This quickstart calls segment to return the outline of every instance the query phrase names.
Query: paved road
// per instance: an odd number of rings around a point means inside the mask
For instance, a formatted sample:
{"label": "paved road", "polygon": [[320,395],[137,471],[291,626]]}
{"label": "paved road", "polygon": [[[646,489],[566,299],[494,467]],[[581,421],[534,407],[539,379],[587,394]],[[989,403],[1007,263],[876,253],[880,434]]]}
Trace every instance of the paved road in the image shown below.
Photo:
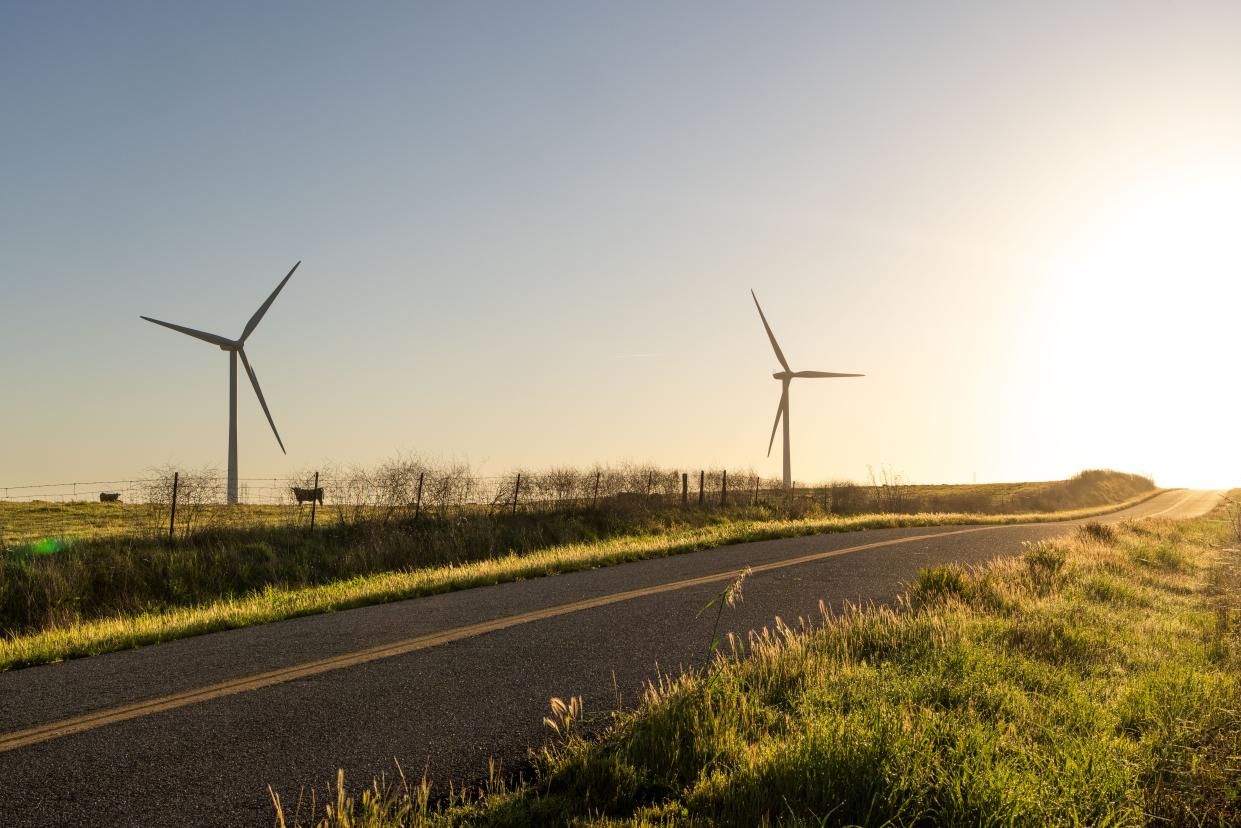
{"label": "paved road", "polygon": [[[433,781],[478,779],[493,756],[509,767],[520,764],[529,746],[539,744],[549,697],[581,695],[589,713],[637,701],[643,682],[657,673],[704,662],[713,617],[695,615],[744,566],[754,567],[740,606],[724,613],[725,628],[744,632],[781,618],[817,617],[820,598],[836,609],[846,602],[885,602],[924,566],[951,561],[973,564],[1020,551],[1022,543],[1071,531],[1073,522],[1003,527],[942,527],[880,530],[752,543],[218,633],[125,652],[0,674],[0,825],[271,825],[268,782],[290,803],[304,785],[321,788],[342,766],[355,785],[394,769],[394,758],[415,777],[426,767]],[[1203,513],[1217,501],[1216,492],[1176,491],[1100,520],[1157,515],[1185,517]]]}

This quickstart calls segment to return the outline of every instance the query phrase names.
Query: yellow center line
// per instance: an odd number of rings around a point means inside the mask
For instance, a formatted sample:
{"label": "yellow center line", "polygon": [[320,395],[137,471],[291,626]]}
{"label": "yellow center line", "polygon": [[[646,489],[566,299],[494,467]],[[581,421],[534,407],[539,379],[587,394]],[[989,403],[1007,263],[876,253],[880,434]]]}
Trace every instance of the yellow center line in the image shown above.
{"label": "yellow center line", "polygon": [[[589,598],[426,634],[403,640],[213,684],[173,694],[101,710],[22,730],[0,735],[0,753],[116,723],[226,696],[241,693],[437,646],[520,625],[659,594],[736,579],[743,568]],[[1001,524],[908,536],[816,553],[749,567],[751,573],[759,574],[867,550],[971,533],[1012,527],[1021,524]],[[1147,517],[1161,515],[1184,504],[1192,493],[1172,505]]]}

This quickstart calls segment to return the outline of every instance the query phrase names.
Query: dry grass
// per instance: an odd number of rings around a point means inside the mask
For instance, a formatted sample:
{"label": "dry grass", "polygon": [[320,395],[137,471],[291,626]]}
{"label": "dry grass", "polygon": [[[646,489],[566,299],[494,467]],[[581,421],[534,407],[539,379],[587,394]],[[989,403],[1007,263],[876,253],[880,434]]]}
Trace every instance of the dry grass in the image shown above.
{"label": "dry grass", "polygon": [[857,610],[763,631],[719,657],[712,668],[668,678],[650,687],[639,709],[617,714],[603,732],[587,736],[577,725],[581,706],[554,700],[548,744],[533,757],[532,777],[513,783],[494,778],[480,790],[462,791],[437,804],[428,799],[428,786],[378,781],[362,798],[351,798],[341,779],[327,813],[280,816],[291,824],[320,826],[764,826],[768,825],[1233,826],[1241,823],[1241,557],[1222,508],[1206,518],[1180,522],[1154,519],[1113,528],[1087,524],[1076,536],[1032,545],[1023,558],[1003,559],[976,570],[940,566],[923,572],[898,610]]}
{"label": "dry grass", "polygon": [[49,625],[42,629],[10,635],[0,641],[0,669],[8,669],[119,650],[216,631],[460,589],[713,548],[729,544],[814,534],[858,531],[863,529],[947,525],[996,525],[1076,519],[1126,508],[1153,495],[1148,495],[1102,509],[1078,510],[1052,514],[990,516],[957,514],[826,517],[791,520],[721,520],[710,525],[685,530],[621,537],[601,542],[566,544],[520,554],[509,554],[461,564],[379,572],[303,588],[288,588],[272,584],[238,597],[226,597],[195,605]]}

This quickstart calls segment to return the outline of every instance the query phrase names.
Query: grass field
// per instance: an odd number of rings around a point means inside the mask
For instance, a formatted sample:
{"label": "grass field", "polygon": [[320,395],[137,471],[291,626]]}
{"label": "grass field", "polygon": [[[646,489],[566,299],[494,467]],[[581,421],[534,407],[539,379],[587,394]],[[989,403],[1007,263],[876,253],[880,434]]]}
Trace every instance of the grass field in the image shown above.
{"label": "grass field", "polygon": [[278,825],[354,826],[727,825],[1229,826],[1241,824],[1241,556],[1236,522],[1221,508],[1205,518],[1179,522],[1154,519],[1115,527],[1087,523],[1073,537],[1031,545],[1022,558],[1000,560],[974,571],[945,565],[924,571],[896,610],[857,610],[733,642],[710,669],[669,678],[649,689],[641,705],[586,736],[578,702],[553,700],[547,722],[551,741],[536,756],[524,782],[495,778],[482,791],[457,791],[447,802],[431,800],[428,785],[379,783],[355,800],[339,782],[327,812],[307,817],[277,810]]}
{"label": "grass field", "polygon": [[[813,498],[779,510],[767,505],[722,509],[670,506],[656,500],[606,508],[520,512],[472,510],[439,519],[385,519],[339,513],[337,521],[310,535],[303,527],[277,523],[269,511],[257,510],[259,524],[218,526],[208,523],[171,544],[150,534],[120,534],[12,550],[0,558],[0,670],[107,652],[203,633],[505,581],[761,539],[869,528],[1062,519],[1134,503],[1133,498],[1083,511],[1029,515],[932,514],[827,515]],[[1096,501],[1140,486],[1139,500],[1155,492],[1144,479],[1111,473],[1090,473],[1048,490],[1080,489],[1078,497]],[[118,504],[70,504],[80,515],[105,515]],[[36,503],[20,511],[36,524],[42,508]]]}
{"label": "grass field", "polygon": [[[16,550],[27,544],[52,542],[60,547],[79,540],[150,536],[168,531],[167,507],[128,503],[74,502],[58,503],[33,501],[29,502],[0,502],[0,549]],[[277,527],[292,524],[303,525],[309,507],[298,510],[296,506],[278,505],[243,505],[236,507],[216,506],[219,515],[205,516],[204,523],[212,526],[224,523],[225,516],[232,525]],[[334,516],[325,513],[324,522],[331,522]]]}
{"label": "grass field", "polygon": [[[1049,512],[1104,505],[1122,501],[1153,488],[1152,480],[1135,475],[1095,470],[1061,481],[951,485],[907,485],[898,481],[872,486],[837,481],[819,486],[800,486],[790,506],[795,514],[927,513],[938,512],[991,514]],[[170,523],[166,490],[172,481],[169,474],[166,486],[154,481],[147,486],[155,502],[76,502],[0,501],[0,550],[27,554],[60,549],[82,541],[165,537]],[[603,499],[592,498],[593,470],[561,470],[522,473],[528,498],[522,502],[521,514],[555,514],[583,509],[598,500],[592,511],[634,512],[635,501],[626,493],[654,490],[655,494],[640,497],[641,511],[675,510],[681,505],[680,475],[666,470],[638,467],[605,470]],[[353,470],[324,480],[328,502],[317,510],[317,523],[321,528],[410,519],[414,495],[412,482],[422,473],[459,493],[468,471],[402,465],[396,461],[374,470]],[[241,504],[230,507],[202,499],[222,497],[220,480],[198,474],[185,474],[176,528],[178,537],[269,529],[305,530],[309,522],[310,506]],[[789,499],[769,481],[760,481],[751,474],[732,474],[731,510],[743,514],[753,505],[755,484],[759,484],[763,514],[789,512]],[[465,504],[428,503],[427,513],[439,518],[491,516],[506,509],[508,494],[500,489],[501,509],[481,503]],[[705,474],[705,502],[714,506],[721,500],[721,471]],[[697,502],[697,491],[690,493],[691,505]]]}
{"label": "grass field", "polygon": [[[1022,515],[933,514],[913,515],[808,516],[797,518],[697,509],[635,514],[618,521],[616,516],[566,516],[552,523],[546,517],[518,516],[508,521],[433,527],[430,534],[407,531],[373,532],[344,527],[314,535],[278,533],[248,537],[243,544],[226,536],[212,545],[169,548],[165,545],[125,546],[111,542],[52,555],[9,559],[0,586],[0,607],[10,632],[0,640],[0,670],[113,651],[216,631],[430,594],[765,539],[889,527],[1028,522],[1072,519],[1124,508],[1156,494],[1150,492],[1119,504],[1065,512]],[[592,534],[596,539],[569,543],[547,543],[552,536]],[[245,591],[224,588],[241,580],[263,584]],[[446,557],[473,547],[474,558]],[[297,544],[281,549],[273,544],[282,540]],[[411,567],[409,560],[436,561]]]}

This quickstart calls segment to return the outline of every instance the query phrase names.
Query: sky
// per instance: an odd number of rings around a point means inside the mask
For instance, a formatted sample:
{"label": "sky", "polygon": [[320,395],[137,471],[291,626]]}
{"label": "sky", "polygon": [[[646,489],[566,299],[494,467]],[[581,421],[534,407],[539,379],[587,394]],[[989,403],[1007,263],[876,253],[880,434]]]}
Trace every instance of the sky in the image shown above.
{"label": "sky", "polygon": [[779,396],[778,367],[748,292],[754,289],[794,370],[865,372],[864,379],[795,380],[790,407],[795,479],[861,478],[884,464],[912,483],[1053,479],[1098,466],[1152,474],[1161,485],[1241,486],[1236,326],[1241,291],[1241,7],[1234,3],[591,3],[0,3],[0,485],[125,478],[162,464],[223,467],[226,461],[228,357],[214,347],[139,320],[141,314],[233,337],[296,260],[303,263],[246,346],[289,454],[282,454],[242,373],[239,401],[241,477],[278,477],[332,463],[375,464],[400,453],[469,464],[480,472],[626,461],[780,472],[780,449],[765,453]]}

